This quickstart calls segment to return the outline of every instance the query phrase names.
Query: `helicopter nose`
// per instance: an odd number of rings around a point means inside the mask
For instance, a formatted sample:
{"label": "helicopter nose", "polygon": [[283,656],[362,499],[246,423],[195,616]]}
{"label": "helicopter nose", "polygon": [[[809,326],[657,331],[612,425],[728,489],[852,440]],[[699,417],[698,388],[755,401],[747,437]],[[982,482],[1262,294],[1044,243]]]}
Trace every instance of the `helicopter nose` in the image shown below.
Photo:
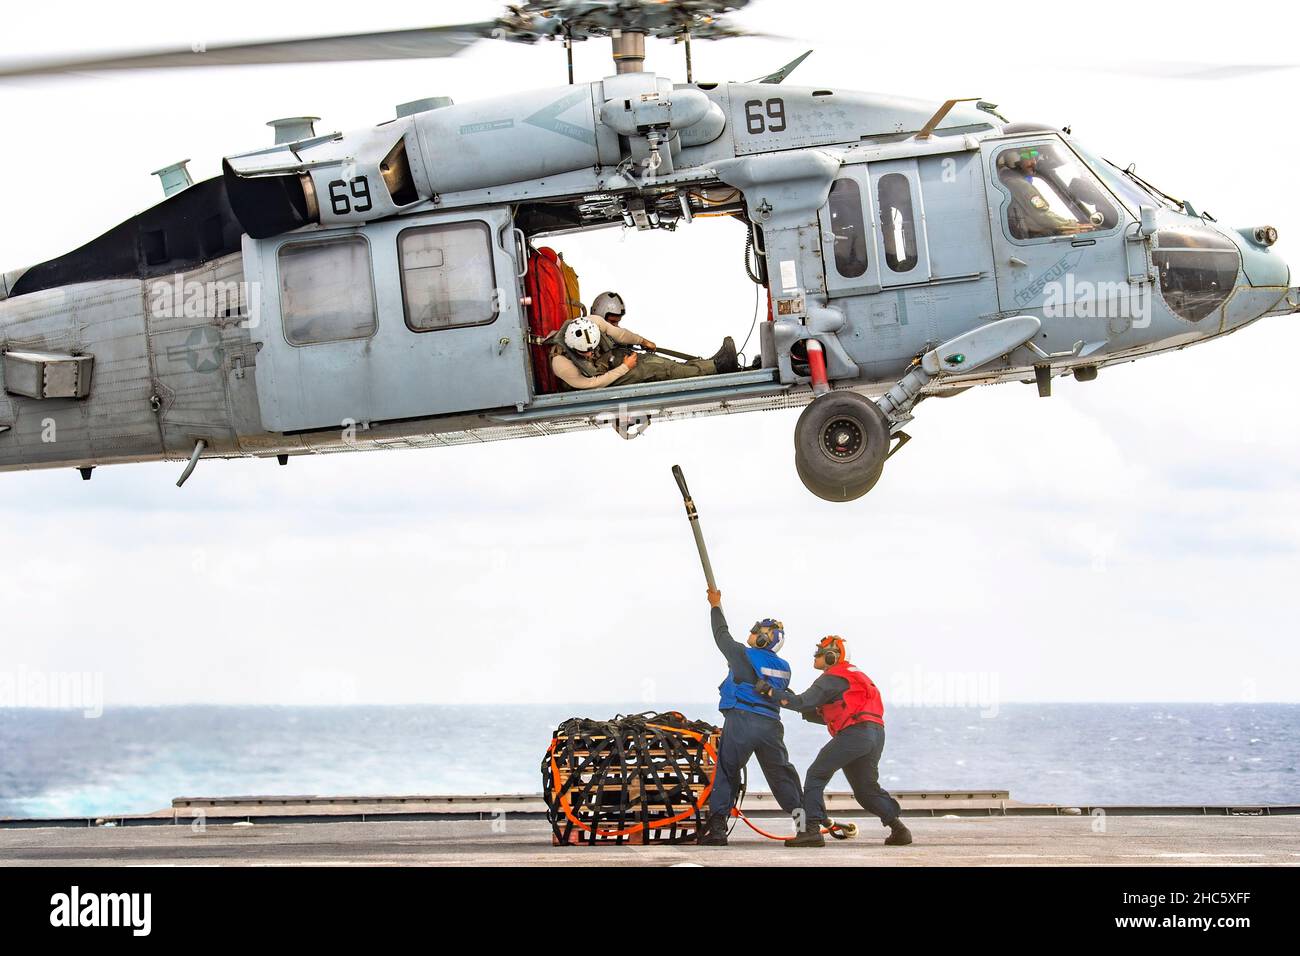
{"label": "helicopter nose", "polygon": [[1292,272],[1287,262],[1272,248],[1278,237],[1278,231],[1272,226],[1240,228],[1228,234],[1235,242],[1241,255],[1241,273],[1224,308],[1222,323],[1223,329],[1240,327],[1261,318],[1300,312],[1300,290],[1292,287]]}
{"label": "helicopter nose", "polygon": [[1238,228],[1234,237],[1242,255],[1243,270],[1247,283],[1253,288],[1278,288],[1289,289],[1291,285],[1291,271],[1287,263],[1272,249],[1278,239],[1278,230],[1271,226]]}

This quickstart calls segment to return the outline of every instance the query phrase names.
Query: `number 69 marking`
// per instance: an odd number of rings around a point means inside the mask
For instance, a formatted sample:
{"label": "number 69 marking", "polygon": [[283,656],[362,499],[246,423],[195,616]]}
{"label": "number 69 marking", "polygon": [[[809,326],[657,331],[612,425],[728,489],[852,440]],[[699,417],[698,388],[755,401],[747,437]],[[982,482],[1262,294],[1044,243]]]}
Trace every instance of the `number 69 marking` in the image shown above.
{"label": "number 69 marking", "polygon": [[[374,208],[367,176],[361,176],[350,181],[336,180],[329,183],[329,195],[334,216],[345,216],[353,212],[364,213]],[[357,200],[355,206],[352,200]]]}
{"label": "number 69 marking", "polygon": [[786,108],[782,98],[773,98],[766,101],[756,100],[747,101],[745,105],[746,128],[749,134],[756,135],[766,132],[777,133],[787,130]]}

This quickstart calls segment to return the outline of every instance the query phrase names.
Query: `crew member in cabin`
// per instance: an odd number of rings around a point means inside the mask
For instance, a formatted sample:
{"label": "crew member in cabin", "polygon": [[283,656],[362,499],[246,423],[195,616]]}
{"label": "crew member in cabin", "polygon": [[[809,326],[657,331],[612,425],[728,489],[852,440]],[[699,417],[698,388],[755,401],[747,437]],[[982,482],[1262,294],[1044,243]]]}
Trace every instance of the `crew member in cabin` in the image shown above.
{"label": "crew member in cabin", "polygon": [[785,638],[782,623],[770,618],[755,622],[744,645],[731,637],[721,606],[721,592],[707,591],[714,641],[730,667],[720,687],[719,710],[725,715],[713,787],[709,799],[709,815],[700,843],[711,846],[727,846],[729,816],[736,799],[742,770],[754,755],[778,804],[792,815],[803,803],[798,773],[790,761],[784,741],[780,710],[775,702],[759,696],[754,689],[761,679],[770,688],[787,690],[790,676],[789,664],[777,654]]}
{"label": "crew member in cabin", "polygon": [[626,313],[626,307],[623,297],[619,293],[612,291],[600,293],[593,301],[588,314],[597,316],[605,320],[608,325],[619,326]]}
{"label": "crew member in cabin", "polygon": [[735,342],[728,336],[712,358],[678,362],[653,354],[638,354],[630,350],[634,345],[653,352],[655,343],[594,314],[569,320],[546,340],[551,346],[551,366],[563,389],[588,389],[662,381],[738,371]]}
{"label": "crew member in cabin", "polygon": [[834,774],[842,769],[856,800],[864,809],[878,817],[891,831],[884,843],[895,847],[912,844],[912,835],[902,821],[900,804],[879,784],[879,764],[885,741],[882,695],[869,677],[848,661],[845,640],[834,635],[821,639],[814,653],[814,667],[822,673],[803,694],[795,694],[769,680],[755,686],[761,698],[801,712],[805,720],[826,725],[831,737],[807,770],[803,788],[803,817],[798,834],[784,843],[793,847],[825,846],[825,839],[821,831],[827,820],[824,791]]}

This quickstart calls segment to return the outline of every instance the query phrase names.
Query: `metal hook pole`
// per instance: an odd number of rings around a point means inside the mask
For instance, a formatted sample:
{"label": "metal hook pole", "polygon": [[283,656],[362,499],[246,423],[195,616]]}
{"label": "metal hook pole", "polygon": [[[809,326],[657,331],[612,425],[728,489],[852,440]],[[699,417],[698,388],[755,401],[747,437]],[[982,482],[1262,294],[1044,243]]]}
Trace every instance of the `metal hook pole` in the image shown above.
{"label": "metal hook pole", "polygon": [[688,490],[682,470],[679,465],[673,465],[672,472],[682,494],[687,514],[696,543],[707,584],[709,589],[714,591],[718,590],[716,584],[713,571],[699,523],[698,515],[693,501]]}

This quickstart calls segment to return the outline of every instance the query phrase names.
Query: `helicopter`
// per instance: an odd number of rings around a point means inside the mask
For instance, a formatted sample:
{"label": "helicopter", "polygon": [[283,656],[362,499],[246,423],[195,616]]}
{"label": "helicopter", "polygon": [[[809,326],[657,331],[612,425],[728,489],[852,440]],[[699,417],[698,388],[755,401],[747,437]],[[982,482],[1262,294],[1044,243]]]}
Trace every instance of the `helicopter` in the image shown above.
{"label": "helicopter", "polygon": [[[1031,382],[1045,398],[1058,376],[1091,382],[1103,368],[1230,333],[1264,317],[1300,312],[1300,299],[1271,224],[1232,229],[1094,153],[1066,130],[1010,121],[979,97],[934,101],[785,84],[804,57],[749,82],[696,82],[690,42],[743,36],[726,18],[748,0],[559,0],[514,6],[494,22],[32,63],[0,63],[0,79],[97,70],[445,57],[483,39],[562,43],[569,53],[569,84],[462,104],[441,96],[398,105],[395,117],[365,129],[317,134],[314,116],[274,120],[274,145],[224,157],[221,176],[193,184],[183,163],[158,170],[166,199],[65,256],[0,276],[0,471],[73,466],[87,480],[101,464],[185,460],[181,486],[204,458],[289,458],[335,451],[439,447],[608,427],[631,440],[659,420],[802,407],[794,435],[795,469],[808,491],[831,502],[865,496],[903,445],[918,402],[998,382]],[[548,315],[529,287],[539,250],[550,237],[600,230],[675,230],[705,216],[733,218],[745,226],[745,270],[768,299],[754,365],[716,374],[577,390],[557,388],[546,367],[555,346],[537,330],[560,328],[583,310]],[[615,72],[591,83],[573,82],[573,43],[608,38]],[[685,83],[645,70],[646,38],[680,41],[687,51]]]}

